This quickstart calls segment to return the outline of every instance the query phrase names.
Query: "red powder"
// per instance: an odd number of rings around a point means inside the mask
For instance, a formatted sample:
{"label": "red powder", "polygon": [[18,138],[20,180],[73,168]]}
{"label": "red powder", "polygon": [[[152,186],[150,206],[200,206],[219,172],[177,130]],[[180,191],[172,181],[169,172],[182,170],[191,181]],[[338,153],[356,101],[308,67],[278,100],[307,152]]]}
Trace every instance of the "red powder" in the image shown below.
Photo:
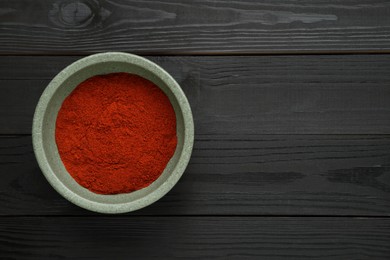
{"label": "red powder", "polygon": [[126,73],[114,73],[112,74],[95,76],[81,83],[64,101],[57,117],[55,137],[60,156],[68,172],[79,184],[93,192],[101,194],[111,194],[126,193],[141,189],[148,186],[160,176],[175,151],[177,143],[176,128],[176,117],[172,106],[167,96],[153,83],[139,76]]}

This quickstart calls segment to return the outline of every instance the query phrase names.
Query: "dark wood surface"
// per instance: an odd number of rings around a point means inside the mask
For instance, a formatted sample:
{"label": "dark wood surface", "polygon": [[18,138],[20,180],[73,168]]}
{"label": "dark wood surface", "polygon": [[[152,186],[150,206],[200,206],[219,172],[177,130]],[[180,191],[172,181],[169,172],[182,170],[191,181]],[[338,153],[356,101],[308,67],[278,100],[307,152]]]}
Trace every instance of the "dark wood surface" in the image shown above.
{"label": "dark wood surface", "polygon": [[[386,1],[353,0],[349,1],[146,1],[124,0],[96,1],[49,1],[5,0],[0,3],[0,259],[54,259],[63,258],[86,259],[148,259],[157,257],[169,259],[390,259],[390,3]],[[125,51],[142,55],[162,66],[180,83],[190,102],[195,120],[195,145],[190,163],[183,177],[170,193],[154,204],[136,212],[115,216],[102,215],[81,209],[58,195],[43,177],[33,154],[31,140],[31,125],[35,106],[44,88],[59,71],[84,55],[108,50]]]}
{"label": "dark wood surface", "polygon": [[[148,57],[163,67],[175,77],[187,95],[194,113],[196,134],[228,134],[232,135],[253,134],[390,134],[390,54],[388,55],[336,55],[248,56],[198,57]],[[41,93],[52,78],[62,69],[80,57],[5,56],[0,58],[0,88],[8,94],[0,96],[0,106],[7,108],[0,110],[5,115],[0,118],[0,134],[30,134],[34,109]]]}
{"label": "dark wood surface", "polygon": [[55,218],[41,217],[0,218],[0,226],[6,227],[0,234],[1,247],[4,258],[13,257],[41,259],[49,256],[53,259],[61,259],[68,257],[79,259],[110,259],[114,257],[122,259],[283,259],[368,259],[387,259],[390,253],[388,242],[390,238],[390,220],[386,218],[371,219],[359,218],[290,218],[216,217],[187,217],[79,217],[59,217]]}
{"label": "dark wood surface", "polygon": [[[157,203],[131,214],[136,215],[283,215],[385,216],[390,216],[390,166],[389,161],[390,135],[196,135],[195,145],[192,157],[186,173],[174,189]],[[0,215],[88,215],[93,214],[77,207],[65,200],[52,189],[43,176],[35,160],[31,145],[31,136],[4,136],[0,138],[0,170],[4,175],[0,184]]]}
{"label": "dark wood surface", "polygon": [[269,0],[263,1],[250,0],[232,1],[188,0],[158,1],[117,0],[103,1],[89,0],[69,1],[61,0],[53,1],[37,0],[33,2],[28,0],[2,0],[0,11],[0,53],[9,54],[58,54],[91,53],[98,51],[116,50],[141,53],[168,54],[176,55],[186,53],[198,54],[249,53],[320,52],[390,51],[390,2],[381,0],[352,0],[348,1],[330,0],[313,1],[309,0],[295,1],[284,0],[280,1]]}

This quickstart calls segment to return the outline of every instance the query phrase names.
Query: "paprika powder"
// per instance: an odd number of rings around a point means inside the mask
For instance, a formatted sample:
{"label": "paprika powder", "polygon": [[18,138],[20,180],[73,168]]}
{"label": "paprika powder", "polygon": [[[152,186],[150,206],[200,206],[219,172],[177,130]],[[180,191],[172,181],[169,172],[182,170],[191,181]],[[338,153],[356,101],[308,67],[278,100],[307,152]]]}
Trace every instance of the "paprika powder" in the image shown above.
{"label": "paprika powder", "polygon": [[125,73],[114,73],[110,74],[94,76],[79,84],[75,89],[64,101],[57,116],[55,137],[60,157],[69,174],[82,186],[95,193],[102,194],[115,194],[132,192],[148,186],[158,178],[175,152],[177,141],[175,112],[168,98],[160,88],[150,81],[137,75]]}

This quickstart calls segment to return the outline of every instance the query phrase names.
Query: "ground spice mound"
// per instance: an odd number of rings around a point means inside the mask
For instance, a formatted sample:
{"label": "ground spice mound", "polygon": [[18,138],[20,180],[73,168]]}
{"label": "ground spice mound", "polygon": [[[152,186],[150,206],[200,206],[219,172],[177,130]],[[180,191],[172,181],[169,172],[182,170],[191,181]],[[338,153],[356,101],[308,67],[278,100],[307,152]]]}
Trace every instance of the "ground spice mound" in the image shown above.
{"label": "ground spice mound", "polygon": [[60,156],[68,172],[79,184],[93,192],[101,194],[113,194],[126,193],[141,189],[148,186],[159,177],[174,153],[177,145],[176,126],[176,117],[172,106],[167,96],[153,83],[139,76],[126,73],[113,73],[113,74],[94,76],[81,83],[64,101],[57,117],[55,136]]}

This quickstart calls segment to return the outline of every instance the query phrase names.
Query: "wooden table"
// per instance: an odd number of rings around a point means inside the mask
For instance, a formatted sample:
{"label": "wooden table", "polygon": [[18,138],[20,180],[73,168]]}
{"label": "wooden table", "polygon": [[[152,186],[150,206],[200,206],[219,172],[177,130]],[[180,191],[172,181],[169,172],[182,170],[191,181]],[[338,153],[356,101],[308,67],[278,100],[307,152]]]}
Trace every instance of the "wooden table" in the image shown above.
{"label": "wooden table", "polygon": [[[83,0],[77,1],[1,0],[0,9],[0,259],[53,259],[71,257],[78,259],[142,259],[156,257],[168,259],[390,259],[390,2],[374,0],[278,1],[211,1],[203,0],[191,1]],[[33,113],[39,97],[50,80],[65,66],[86,55],[105,51],[121,51],[139,54],[156,62],[173,75],[188,96],[194,114],[196,137],[191,162],[182,179],[170,193],[153,205],[133,213],[113,216],[92,213],[75,206],[57,194],[44,178],[35,160],[31,143],[31,128]]]}

